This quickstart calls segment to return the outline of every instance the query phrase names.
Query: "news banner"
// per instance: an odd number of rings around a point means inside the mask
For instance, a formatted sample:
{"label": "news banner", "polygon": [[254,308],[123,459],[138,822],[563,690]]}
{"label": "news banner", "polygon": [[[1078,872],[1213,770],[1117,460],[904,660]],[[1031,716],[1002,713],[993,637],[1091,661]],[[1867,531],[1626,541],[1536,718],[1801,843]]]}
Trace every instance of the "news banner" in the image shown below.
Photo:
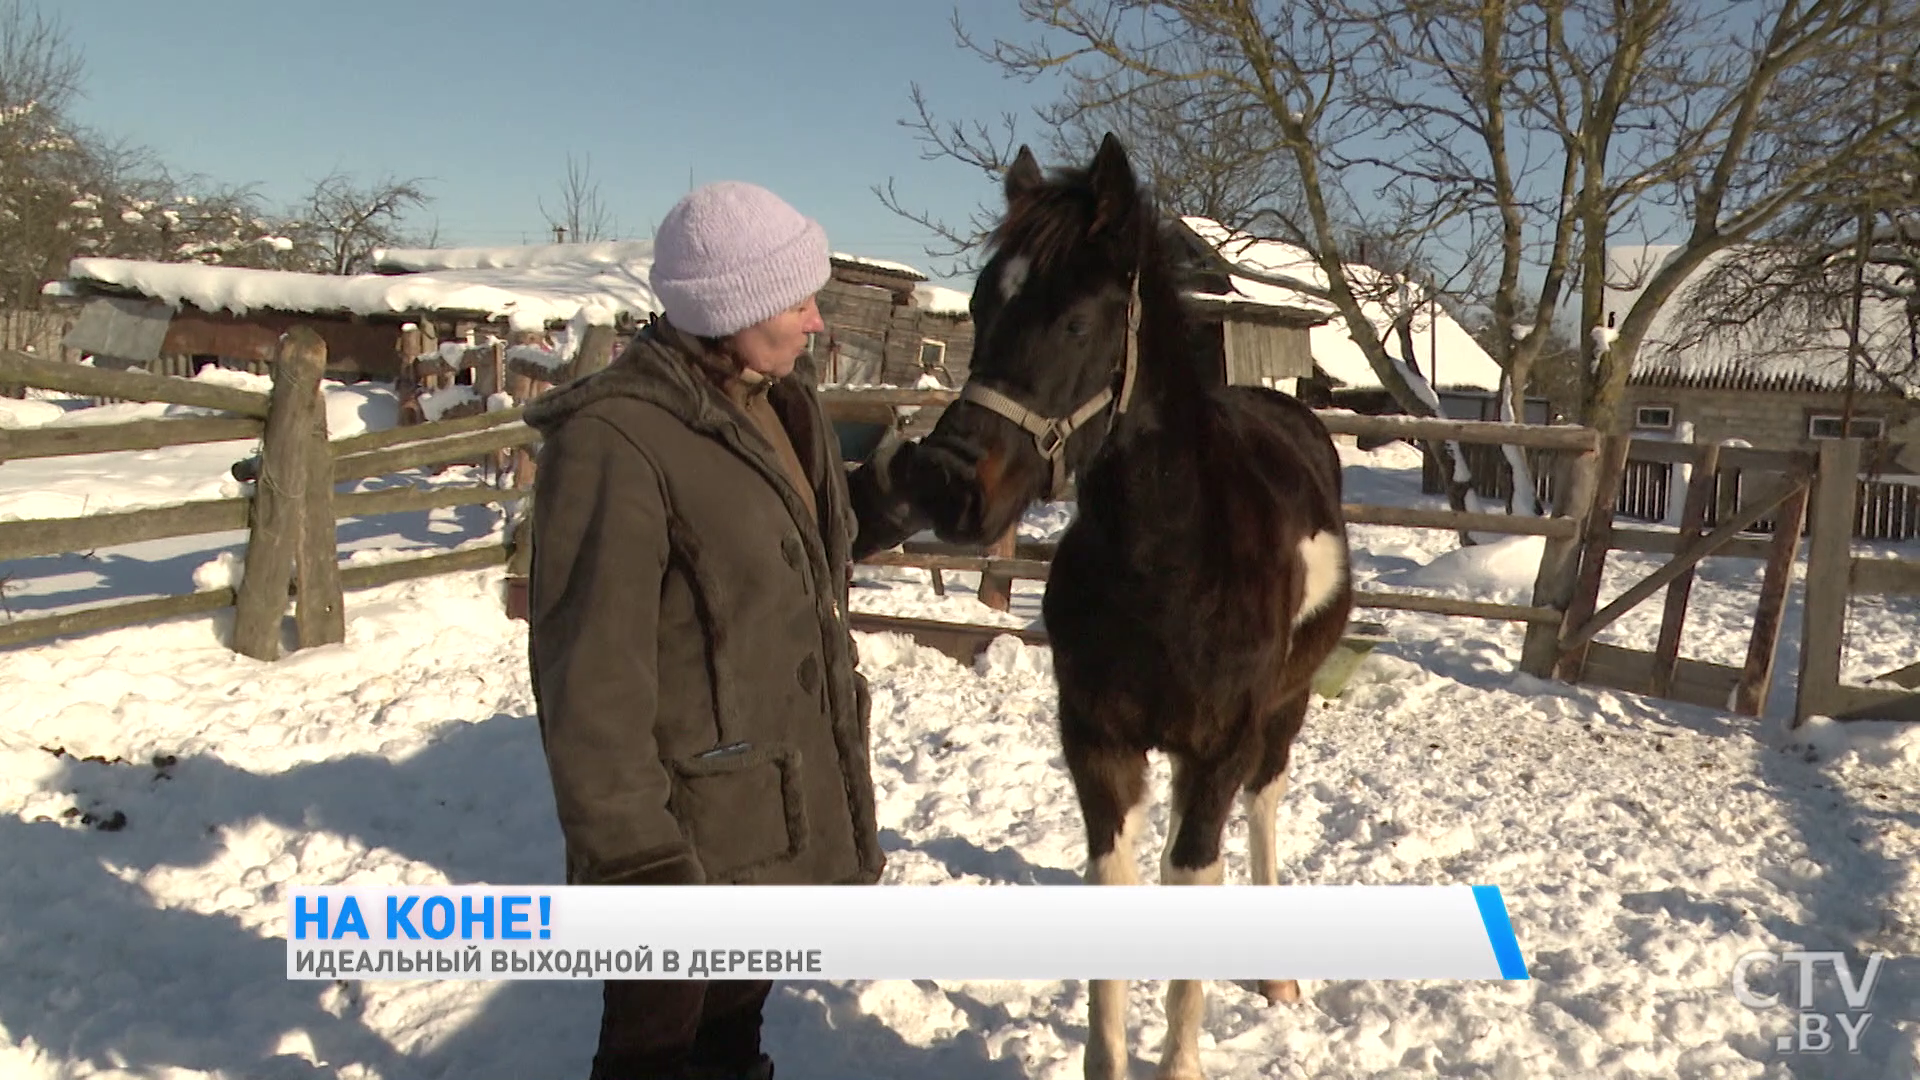
{"label": "news banner", "polygon": [[1528,973],[1498,886],[945,886],[710,888],[627,886],[293,887],[287,904],[289,979],[431,980],[779,978],[785,980],[863,980],[1316,979],[1525,980]]}

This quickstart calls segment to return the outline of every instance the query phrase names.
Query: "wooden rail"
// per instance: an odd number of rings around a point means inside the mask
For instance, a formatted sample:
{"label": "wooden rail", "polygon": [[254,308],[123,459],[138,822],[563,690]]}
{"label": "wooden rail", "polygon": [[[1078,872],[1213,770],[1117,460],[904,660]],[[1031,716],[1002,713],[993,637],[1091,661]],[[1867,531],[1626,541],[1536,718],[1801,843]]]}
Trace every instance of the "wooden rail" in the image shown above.
{"label": "wooden rail", "polygon": [[247,529],[250,499],[232,498],[121,512],[94,514],[73,518],[0,521],[0,561],[69,552],[80,552],[153,540]]}
{"label": "wooden rail", "polygon": [[142,451],[182,445],[258,438],[265,429],[261,420],[241,417],[191,417],[175,419],[143,420],[104,425],[32,428],[20,430],[0,430],[0,462],[123,451]]}
{"label": "wooden rail", "polygon": [[268,396],[263,394],[176,377],[116,371],[56,361],[0,348],[0,384],[12,384],[84,395],[205,407],[263,420],[268,416]]}
{"label": "wooden rail", "polygon": [[337,458],[404,444],[420,443],[516,423],[523,419],[524,405],[511,408],[447,420],[442,420],[369,432],[333,440],[329,446]]}

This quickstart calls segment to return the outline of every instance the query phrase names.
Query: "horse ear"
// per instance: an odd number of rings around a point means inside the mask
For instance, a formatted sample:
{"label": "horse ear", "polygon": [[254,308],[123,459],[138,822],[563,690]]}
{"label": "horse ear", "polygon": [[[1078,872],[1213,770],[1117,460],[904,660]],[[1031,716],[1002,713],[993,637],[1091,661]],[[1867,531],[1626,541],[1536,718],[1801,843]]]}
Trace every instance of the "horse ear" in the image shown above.
{"label": "horse ear", "polygon": [[1109,131],[1103,139],[1090,168],[1090,181],[1097,198],[1097,210],[1092,232],[1097,233],[1108,227],[1128,221],[1138,202],[1138,186],[1125,150],[1115,135]]}
{"label": "horse ear", "polygon": [[1028,146],[1023,144],[1006,173],[1004,186],[1007,199],[1010,204],[1042,184],[1044,180],[1040,166]]}

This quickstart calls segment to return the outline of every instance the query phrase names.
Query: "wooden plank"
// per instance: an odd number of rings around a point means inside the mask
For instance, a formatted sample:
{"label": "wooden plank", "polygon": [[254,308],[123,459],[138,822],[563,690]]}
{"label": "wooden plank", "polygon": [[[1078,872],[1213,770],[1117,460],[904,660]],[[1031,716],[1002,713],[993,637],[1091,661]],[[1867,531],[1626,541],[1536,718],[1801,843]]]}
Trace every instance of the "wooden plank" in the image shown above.
{"label": "wooden plank", "polygon": [[508,544],[499,543],[430,556],[416,557],[375,564],[343,567],[339,572],[343,588],[358,589],[421,577],[485,568],[504,564],[508,556]]}
{"label": "wooden plank", "polygon": [[1778,489],[1748,505],[1739,513],[1706,536],[1690,543],[1670,561],[1627,590],[1562,640],[1563,655],[1584,645],[1608,625],[1665,586],[1737,533],[1747,528],[1795,494],[1805,482],[1790,480]]}
{"label": "wooden plank", "polygon": [[[1694,575],[1690,567],[1678,576],[1668,587],[1654,655],[1650,692],[1656,696],[1667,696],[1671,688]],[[1697,539],[1707,519],[1708,510],[1717,490],[1720,446],[1716,443],[1704,445],[1695,463],[1685,498],[1677,538],[1683,538],[1689,543]]]}
{"label": "wooden plank", "polygon": [[856,611],[848,612],[848,626],[855,631],[904,633],[910,635],[919,643],[938,650],[965,664],[970,664],[994,639],[1003,634],[1010,634],[1031,645],[1049,645],[1049,640],[1045,630],[957,623]]}
{"label": "wooden plank", "polygon": [[1811,507],[1798,691],[1793,724],[1797,727],[1811,715],[1833,713],[1840,685],[1841,658],[1852,568],[1851,546],[1862,444],[1856,440],[1828,440],[1820,444],[1818,471]]}
{"label": "wooden plank", "polygon": [[1630,447],[1629,459],[1633,461],[1660,462],[1671,464],[1691,464],[1698,461],[1709,445],[1717,448],[1720,467],[1724,469],[1778,473],[1807,472],[1813,470],[1817,457],[1812,451],[1796,450],[1775,450],[1639,439],[1635,439]]}
{"label": "wooden plank", "polygon": [[1315,410],[1330,434],[1417,440],[1436,439],[1473,443],[1490,443],[1540,449],[1586,451],[1596,448],[1600,437],[1594,429],[1570,425],[1529,425],[1490,421],[1467,421],[1405,416],[1370,416],[1344,412]]}
{"label": "wooden plank", "polygon": [[[1677,533],[1642,527],[1629,526],[1616,521],[1612,529],[1610,545],[1612,551],[1673,555],[1682,549],[1682,539]],[[1719,558],[1731,557],[1764,560],[1771,556],[1771,540],[1748,538],[1735,538],[1714,552],[1712,557]]]}
{"label": "wooden plank", "polygon": [[36,519],[0,521],[0,562],[42,555],[81,552],[158,539],[247,529],[250,499],[238,498],[185,503],[180,505],[61,519]]}
{"label": "wooden plank", "polygon": [[936,572],[953,571],[995,574],[1005,579],[1046,580],[1050,564],[1045,561],[987,556],[931,554],[883,551],[873,553],[860,561],[864,565],[902,567],[924,569]]}
{"label": "wooden plank", "polygon": [[[1561,630],[1580,625],[1590,619],[1598,604],[1598,594],[1603,579],[1606,556],[1610,547],[1616,503],[1631,441],[1625,436],[1611,435],[1606,438],[1598,457],[1592,496],[1583,526],[1577,577],[1566,608]],[[1553,642],[1554,661],[1551,669],[1561,678],[1570,681],[1580,681],[1587,653],[1579,647],[1568,650],[1563,636]]]}
{"label": "wooden plank", "polygon": [[331,441],[330,447],[336,458],[404,444],[416,443],[503,426],[519,421],[524,411],[524,405],[511,408],[448,420],[442,420],[369,432]]}
{"label": "wooden plank", "polygon": [[[1653,656],[1651,652],[1596,642],[1588,645],[1588,663],[1581,682],[1631,693],[1647,693],[1652,673]],[[1669,699],[1725,712],[1741,674],[1741,668],[1684,658],[1678,663]]]}
{"label": "wooden plank", "polygon": [[9,430],[0,429],[0,462],[112,452],[150,450],[172,446],[257,438],[265,429],[258,419],[235,417],[189,417],[176,419],[141,420],[115,424]]}
{"label": "wooden plank", "polygon": [[[909,540],[900,545],[901,550],[910,554],[924,554],[970,556],[983,556],[986,551],[985,545],[971,544],[957,544],[934,540]],[[1021,560],[1051,561],[1057,549],[1057,542],[1018,540],[1015,546],[1014,557]]]}
{"label": "wooden plank", "polygon": [[393,513],[411,512],[470,505],[503,504],[528,498],[530,493],[522,490],[497,488],[487,485],[460,485],[438,488],[407,487],[334,495],[333,502],[336,520]]}
{"label": "wooden plank", "polygon": [[1891,683],[1907,689],[1920,689],[1920,662],[1915,662],[1876,677],[1873,681]]}
{"label": "wooden plank", "polygon": [[1563,620],[1561,613],[1550,608],[1519,606],[1383,590],[1354,590],[1355,607],[1410,611],[1507,621],[1513,621],[1557,625]]}
{"label": "wooden plank", "polygon": [[295,330],[282,340],[280,355],[274,364],[272,402],[254,496],[244,575],[235,605],[232,646],[235,651],[258,660],[273,661],[282,655],[281,627],[301,542],[303,501],[312,470],[305,458],[315,449],[312,438],[315,411],[321,407],[319,385],[324,369],[324,345],[310,332]]}
{"label": "wooden plank", "polygon": [[1850,568],[1850,590],[1853,595],[1908,596],[1920,594],[1920,562],[1906,560],[1868,557],[1853,557]]}
{"label": "wooden plank", "polygon": [[1920,722],[1920,694],[1842,685],[1832,691],[1827,715],[1838,721],[1873,720],[1904,722]]}
{"label": "wooden plank", "polygon": [[[1490,421],[1465,421],[1413,416],[1372,416],[1334,410],[1315,410],[1327,430],[1334,435],[1356,435],[1407,440],[1442,439],[1462,442],[1504,444],[1540,449],[1587,451],[1597,448],[1600,435],[1591,428],[1569,425],[1529,425]],[[830,417],[836,417],[838,408],[860,405],[921,406],[945,406],[958,398],[958,391],[881,388],[855,390],[829,387],[819,391],[819,401]]]}
{"label": "wooden plank", "polygon": [[537,442],[542,436],[535,430],[520,423],[494,427],[468,434],[334,458],[333,480],[341,482],[431,465],[480,459],[497,450]]}
{"label": "wooden plank", "polygon": [[1572,518],[1482,513],[1362,504],[1344,504],[1342,510],[1347,525],[1378,525],[1442,529],[1450,531],[1465,530],[1512,535],[1535,535],[1556,538],[1569,538],[1577,535],[1579,526]]}
{"label": "wooden plank", "polygon": [[89,633],[138,625],[161,619],[213,611],[232,606],[235,601],[235,591],[229,587],[195,593],[92,607],[79,611],[0,623],[0,648],[57,637]]}
{"label": "wooden plank", "polygon": [[0,382],[89,396],[117,398],[129,401],[156,402],[207,407],[263,420],[268,414],[268,395],[187,379],[136,372],[124,372],[56,361],[0,348]]}
{"label": "wooden plank", "polygon": [[1766,566],[1742,677],[1736,692],[1734,712],[1756,717],[1763,715],[1770,692],[1778,643],[1783,623],[1786,598],[1809,501],[1809,488],[1801,487],[1783,506],[1777,518],[1773,543],[1774,551]]}
{"label": "wooden plank", "polygon": [[[1553,519],[1567,522],[1573,531],[1569,536],[1550,537],[1545,541],[1532,592],[1532,606],[1564,613],[1572,602],[1577,586],[1586,519],[1595,506],[1592,491],[1602,464],[1599,451],[1585,451],[1559,464],[1561,493],[1554,508]],[[1532,622],[1526,628],[1519,669],[1540,678],[1551,677],[1558,660],[1557,640],[1562,623]]]}

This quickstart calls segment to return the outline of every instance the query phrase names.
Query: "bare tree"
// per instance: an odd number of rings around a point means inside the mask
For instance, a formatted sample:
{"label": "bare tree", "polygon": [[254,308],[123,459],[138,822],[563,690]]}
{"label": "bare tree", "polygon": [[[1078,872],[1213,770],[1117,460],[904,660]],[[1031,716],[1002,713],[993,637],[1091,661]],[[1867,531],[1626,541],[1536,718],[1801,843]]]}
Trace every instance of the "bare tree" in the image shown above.
{"label": "bare tree", "polygon": [[348,175],[336,172],[319,180],[302,204],[289,217],[286,232],[294,242],[294,258],[307,268],[322,273],[346,275],[370,270],[374,250],[408,243],[411,235],[405,226],[408,211],[425,208],[431,201],[420,178],[401,180],[389,176],[363,185]]}
{"label": "bare tree", "polygon": [[[1394,302],[1381,275],[1353,270],[1355,231],[1390,240],[1428,268],[1422,289],[1486,307],[1495,326],[1486,338],[1507,374],[1507,407],[1515,413],[1560,305],[1579,297],[1584,418],[1617,429],[1625,382],[1646,329],[1685,276],[1718,251],[1755,235],[1821,187],[1849,174],[1914,121],[1920,98],[1903,91],[1864,123],[1874,54],[1862,34],[1872,8],[1886,3],[1885,40],[1910,41],[1920,34],[1914,0],[1787,0],[1686,4],[1670,0],[1176,0],[1148,5],[1125,0],[1021,0],[1037,40],[974,47],[1009,75],[1061,77],[1069,89],[1045,121],[1064,128],[1120,103],[1193,102],[1182,135],[1205,144],[1210,124],[1280,163],[1296,191],[1253,208],[1243,225],[1309,250],[1326,283],[1274,280],[1331,301],[1395,400],[1410,414],[1431,414],[1436,405],[1394,341],[1403,306],[1384,336],[1362,315],[1362,301]],[[1611,339],[1601,339],[1608,244],[1626,235],[1660,236],[1664,226],[1679,250],[1652,275]],[[991,145],[957,139],[987,130],[936,121],[916,96],[927,152],[994,169]]]}
{"label": "bare tree", "polygon": [[589,242],[611,238],[617,226],[602,199],[598,181],[591,178],[591,155],[580,163],[569,153],[567,160],[566,177],[561,186],[558,210],[549,210],[543,200],[539,206],[551,229],[564,230],[565,239],[575,242]]}
{"label": "bare tree", "polygon": [[0,0],[0,302],[14,307],[35,305],[42,282],[59,271],[73,248],[69,233],[75,212],[72,204],[91,166],[83,135],[70,123],[65,110],[80,86],[85,65],[63,27],[20,0]]}

